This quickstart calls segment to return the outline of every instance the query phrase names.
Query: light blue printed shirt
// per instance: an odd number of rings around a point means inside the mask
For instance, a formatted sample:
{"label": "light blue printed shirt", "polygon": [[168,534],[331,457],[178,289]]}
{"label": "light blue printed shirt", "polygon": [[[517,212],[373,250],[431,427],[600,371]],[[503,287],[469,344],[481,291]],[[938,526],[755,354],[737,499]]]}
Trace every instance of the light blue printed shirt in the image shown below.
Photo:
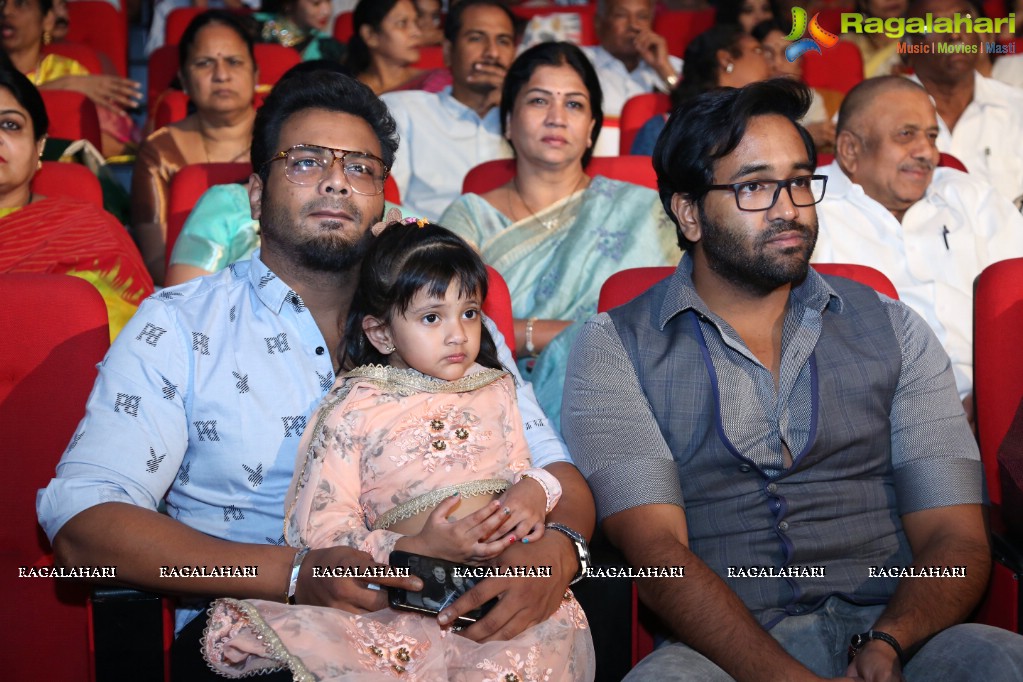
{"label": "light blue printed shirt", "polygon": [[[66,521],[87,508],[106,502],[121,502],[155,510],[164,497],[169,516],[214,537],[245,543],[284,544],[284,501],[292,476],[299,443],[308,419],[334,382],[332,363],[322,334],[299,296],[261,262],[258,250],[250,260],[238,262],[218,273],[164,290],[146,300],[118,337],[100,366],[99,376],[88,401],[86,414],[58,465],[57,476],[37,496],[38,519],[51,541]],[[570,460],[566,448],[537,405],[531,388],[519,377],[509,351],[493,323],[487,321],[504,365],[517,375],[519,405],[535,467]],[[199,611],[182,609],[177,616],[179,629]]]}

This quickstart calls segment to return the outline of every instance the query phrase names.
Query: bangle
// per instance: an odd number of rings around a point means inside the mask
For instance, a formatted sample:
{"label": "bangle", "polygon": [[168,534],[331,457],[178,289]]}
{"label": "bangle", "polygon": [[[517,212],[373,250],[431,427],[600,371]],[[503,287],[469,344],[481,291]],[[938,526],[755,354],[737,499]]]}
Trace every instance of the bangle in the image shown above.
{"label": "bangle", "polygon": [[303,547],[297,551],[293,559],[285,603],[292,605],[296,604],[295,596],[300,569],[305,556],[309,553],[310,547]]}
{"label": "bangle", "polygon": [[562,495],[562,489],[560,483],[556,477],[544,469],[540,468],[528,468],[516,475],[514,483],[518,483],[523,478],[529,478],[540,484],[544,491],[546,498],[546,513],[550,513],[555,507],[559,501]]}
{"label": "bangle", "polygon": [[526,321],[525,336],[525,348],[528,354],[532,357],[536,357],[537,355],[536,349],[533,338],[534,326],[538,318],[532,317]]}

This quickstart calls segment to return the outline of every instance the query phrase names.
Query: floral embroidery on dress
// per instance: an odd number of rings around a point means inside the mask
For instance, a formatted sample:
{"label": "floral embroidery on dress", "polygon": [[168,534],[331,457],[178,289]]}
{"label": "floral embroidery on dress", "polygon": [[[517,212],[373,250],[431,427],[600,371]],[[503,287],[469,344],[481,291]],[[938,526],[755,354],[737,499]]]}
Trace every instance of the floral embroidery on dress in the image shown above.
{"label": "floral embroidery on dress", "polygon": [[485,659],[476,665],[476,668],[491,673],[495,673],[495,677],[485,677],[482,682],[547,682],[551,680],[552,668],[539,669],[538,663],[541,653],[541,644],[535,644],[529,648],[524,660],[521,653],[511,650],[505,650],[506,663],[502,665],[489,659]]}
{"label": "floral embroidery on dress", "polygon": [[445,404],[429,410],[426,414],[412,414],[393,432],[393,441],[403,453],[399,455],[392,455],[390,459],[399,468],[417,460],[421,461],[424,469],[430,474],[441,468],[449,472],[459,463],[463,470],[478,471],[479,456],[486,452],[493,435],[491,431],[478,429],[480,418],[468,408],[458,408],[453,404]]}
{"label": "floral embroidery on dress", "polygon": [[416,674],[417,663],[431,648],[431,641],[421,642],[397,629],[376,621],[357,617],[346,625],[350,639],[368,655],[359,658],[364,669],[387,673],[403,679],[414,681],[419,679]]}
{"label": "floral embroidery on dress", "polygon": [[616,262],[621,260],[624,246],[628,237],[628,230],[611,230],[605,227],[601,227],[597,230],[598,238],[596,241],[596,247],[598,251],[602,256],[615,260]]}

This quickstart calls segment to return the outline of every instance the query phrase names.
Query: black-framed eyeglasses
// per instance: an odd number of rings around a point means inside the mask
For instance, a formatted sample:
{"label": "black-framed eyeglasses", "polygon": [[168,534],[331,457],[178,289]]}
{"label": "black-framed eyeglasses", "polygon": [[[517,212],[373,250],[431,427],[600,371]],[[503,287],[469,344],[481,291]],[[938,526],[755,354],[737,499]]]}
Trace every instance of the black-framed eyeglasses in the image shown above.
{"label": "black-framed eyeglasses", "polygon": [[767,211],[775,205],[782,189],[787,189],[792,204],[799,207],[815,205],[824,198],[827,176],[821,175],[803,175],[783,180],[752,180],[731,184],[706,186],[704,191],[717,190],[733,191],[739,209],[745,211]]}
{"label": "black-framed eyeglasses", "polygon": [[336,160],[340,159],[342,169],[345,177],[352,190],[356,193],[364,195],[376,195],[382,193],[389,170],[384,161],[378,157],[368,153],[308,144],[298,144],[276,154],[267,163],[282,159],[285,160],[285,177],[295,184],[307,186],[319,184],[327,174]]}

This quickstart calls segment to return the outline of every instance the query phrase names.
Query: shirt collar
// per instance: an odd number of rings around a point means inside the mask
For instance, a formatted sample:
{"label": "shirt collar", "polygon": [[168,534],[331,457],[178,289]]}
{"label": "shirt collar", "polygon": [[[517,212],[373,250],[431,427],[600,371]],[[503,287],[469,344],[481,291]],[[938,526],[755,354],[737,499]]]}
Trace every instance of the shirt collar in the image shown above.
{"label": "shirt collar", "polygon": [[499,117],[499,107],[495,106],[488,110],[484,116],[480,117],[476,111],[458,100],[452,95],[453,86],[449,85],[444,87],[441,91],[437,93],[440,100],[441,106],[456,118],[460,118],[469,119],[477,122]]}
{"label": "shirt collar", "polygon": [[299,295],[295,292],[263,263],[260,257],[262,249],[257,249],[251,256],[248,272],[249,283],[259,300],[270,310],[274,313],[280,315],[286,303],[297,313],[305,309],[304,303]]}
{"label": "shirt collar", "polygon": [[[693,262],[688,252],[685,252],[675,272],[671,277],[662,304],[659,317],[659,326],[661,331],[673,317],[688,310],[693,310],[699,317],[713,320],[720,329],[722,320],[710,310],[696,291],[692,279]],[[841,313],[843,304],[841,297],[825,279],[810,266],[807,276],[804,281],[793,289],[790,295],[790,303],[798,303],[801,307],[811,309],[821,313],[829,306],[835,313]]]}

